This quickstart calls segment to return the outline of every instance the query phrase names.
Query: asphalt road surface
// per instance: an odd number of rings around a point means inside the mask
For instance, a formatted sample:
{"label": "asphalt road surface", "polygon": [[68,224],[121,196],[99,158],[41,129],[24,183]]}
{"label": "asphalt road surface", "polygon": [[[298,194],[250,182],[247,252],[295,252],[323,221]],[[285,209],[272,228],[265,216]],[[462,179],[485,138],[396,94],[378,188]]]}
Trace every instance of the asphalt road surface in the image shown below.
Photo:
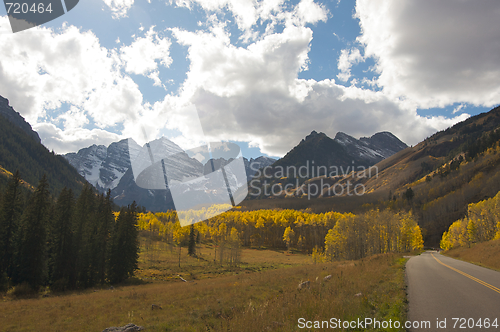
{"label": "asphalt road surface", "polygon": [[406,266],[406,274],[408,289],[409,308],[408,319],[412,326],[409,331],[500,331],[500,272],[498,272],[444,256],[434,251],[428,251],[420,255],[410,258]]}

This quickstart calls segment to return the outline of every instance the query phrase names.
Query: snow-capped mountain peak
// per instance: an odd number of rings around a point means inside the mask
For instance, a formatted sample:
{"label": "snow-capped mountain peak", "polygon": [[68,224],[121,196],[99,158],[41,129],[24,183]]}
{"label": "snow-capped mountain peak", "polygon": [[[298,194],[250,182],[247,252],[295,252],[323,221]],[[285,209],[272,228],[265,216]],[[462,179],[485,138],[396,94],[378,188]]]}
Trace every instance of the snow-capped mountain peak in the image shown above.
{"label": "snow-capped mountain peak", "polygon": [[88,181],[98,189],[102,191],[115,188],[123,175],[130,167],[129,141],[131,141],[130,147],[135,150],[140,146],[132,140],[125,139],[118,142],[111,143],[108,147],[101,145],[93,145],[87,148],[83,148],[76,153],[69,153],[64,156],[78,171]]}
{"label": "snow-capped mountain peak", "polygon": [[[177,180],[183,182],[187,179],[195,179],[213,171],[207,168],[213,164],[218,168],[231,162],[222,158],[213,159],[209,166],[207,161],[200,163],[196,158],[196,152],[201,152],[196,149],[189,151],[184,151],[176,144],[168,139],[163,137],[141,146],[131,139],[125,139],[111,144],[107,147],[102,145],[94,145],[82,149],[76,153],[69,153],[64,156],[78,171],[82,175],[101,192],[112,190],[112,196],[117,204],[125,205],[134,201],[138,204],[152,210],[161,211],[174,208],[170,192],[171,188],[165,183],[163,166],[167,172],[166,176],[170,180]],[[275,163],[275,159],[262,156],[255,159],[243,159],[244,166],[247,173],[247,180],[250,180],[257,170]],[[163,163],[158,162],[164,159]]]}

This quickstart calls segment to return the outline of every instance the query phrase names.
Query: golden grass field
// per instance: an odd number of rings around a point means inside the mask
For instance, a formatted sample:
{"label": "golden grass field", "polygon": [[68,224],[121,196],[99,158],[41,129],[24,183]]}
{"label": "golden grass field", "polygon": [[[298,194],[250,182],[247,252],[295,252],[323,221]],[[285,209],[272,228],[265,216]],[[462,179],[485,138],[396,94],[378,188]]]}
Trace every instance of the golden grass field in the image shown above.
{"label": "golden grass field", "polygon": [[197,249],[197,258],[193,257],[187,255],[188,251],[186,247],[181,248],[181,259],[179,268],[179,251],[178,247],[168,245],[162,242],[156,242],[146,245],[146,241],[142,239],[142,251],[139,260],[139,270],[136,271],[136,276],[142,280],[151,281],[166,281],[179,280],[178,274],[188,280],[218,277],[223,275],[246,272],[253,272],[300,265],[311,263],[310,256],[298,253],[289,253],[285,251],[258,249],[242,249],[241,262],[237,267],[225,264],[221,265],[220,262],[214,263],[215,252],[216,248],[211,245],[199,245]]}
{"label": "golden grass field", "polygon": [[493,269],[500,271],[500,239],[494,240],[476,244],[470,248],[463,247],[445,251],[445,255],[455,258],[470,262],[475,264]]}
{"label": "golden grass field", "polygon": [[[106,287],[64,294],[51,294],[30,299],[13,299],[6,295],[0,303],[0,331],[99,331],[112,326],[122,326],[132,323],[143,326],[149,331],[298,331],[298,319],[302,317],[308,320],[328,320],[333,317],[343,320],[370,317],[380,319],[404,319],[406,315],[406,298],[404,278],[404,259],[402,255],[388,254],[374,256],[357,261],[312,264],[310,256],[269,250],[243,249],[240,267],[221,266],[213,263],[213,248],[204,245],[200,250],[202,259],[187,257],[187,248],[181,248],[181,268],[178,267],[178,251],[162,248],[162,244],[156,244],[157,251],[150,249],[156,246],[149,244],[149,252],[143,245],[137,277],[148,280],[147,284],[115,286],[112,290]],[[308,280],[312,283],[309,289],[297,290],[299,282]],[[152,304],[160,305],[162,309],[152,310]],[[326,275],[333,275],[329,281],[322,281]],[[189,281],[184,283],[177,274]]]}

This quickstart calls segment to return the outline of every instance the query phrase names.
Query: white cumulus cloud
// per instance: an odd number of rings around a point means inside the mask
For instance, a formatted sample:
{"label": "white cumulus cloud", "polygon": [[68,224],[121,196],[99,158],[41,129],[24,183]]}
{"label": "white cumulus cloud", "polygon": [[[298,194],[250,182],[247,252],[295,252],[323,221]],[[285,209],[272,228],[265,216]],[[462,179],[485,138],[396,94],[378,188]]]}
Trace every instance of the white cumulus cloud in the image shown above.
{"label": "white cumulus cloud", "polygon": [[496,0],[475,1],[471,0],[456,1],[452,0],[435,1],[431,0],[358,0],[356,4],[356,15],[360,22],[362,33],[358,40],[364,47],[365,57],[373,57],[376,62],[376,70],[380,75],[377,82],[387,94],[396,97],[403,97],[416,106],[424,108],[441,107],[455,103],[469,103],[474,105],[493,106],[500,101],[500,34],[498,27],[498,18],[500,14],[500,2]]}
{"label": "white cumulus cloud", "polygon": [[[133,122],[143,114],[147,108],[143,103],[143,96],[135,82],[121,71],[122,62],[116,50],[103,47],[97,37],[91,31],[83,31],[73,26],[65,26],[58,32],[42,27],[37,27],[15,34],[3,34],[0,46],[0,90],[3,96],[9,99],[10,104],[19,112],[36,128],[47,128],[43,126],[60,123],[63,129],[53,130],[42,130],[40,134],[43,143],[50,148],[61,148],[64,140],[73,146],[84,147],[88,140],[84,138],[85,126],[90,124],[100,130],[96,133],[108,132],[103,137],[117,137],[112,132],[114,126],[123,126],[128,122]],[[0,31],[9,29],[7,17],[0,17]],[[59,110],[65,106],[70,110],[58,115]],[[50,137],[52,133],[57,134],[58,140]],[[99,137],[93,133],[92,138]]]}
{"label": "white cumulus cloud", "polygon": [[325,7],[314,2],[314,0],[302,0],[290,10],[286,10],[284,4],[285,0],[185,0],[178,0],[174,3],[180,7],[193,8],[196,4],[209,13],[217,13],[228,12],[232,14],[240,31],[245,33],[239,38],[247,42],[258,39],[261,35],[256,31],[252,31],[259,21],[262,23],[266,22],[266,35],[272,33],[276,24],[283,23],[287,25],[304,26],[307,24],[314,24],[320,21],[326,22],[328,11]]}
{"label": "white cumulus cloud", "polygon": [[108,6],[112,13],[112,17],[115,19],[118,19],[122,17],[126,17],[127,15],[128,10],[134,5],[135,0],[103,0],[106,5]]}
{"label": "white cumulus cloud", "polygon": [[341,50],[341,53],[338,60],[338,68],[340,72],[337,76],[341,81],[347,82],[351,76],[351,67],[359,62],[363,61],[363,57],[360,52],[358,48],[353,48],[351,49],[345,49]]}
{"label": "white cumulus cloud", "polygon": [[72,152],[77,152],[80,148],[88,147],[94,144],[107,146],[113,142],[116,142],[123,138],[120,135],[114,134],[102,129],[95,129],[73,128],[69,130],[62,130],[51,123],[38,123],[33,126],[33,129],[37,131],[40,136],[43,140],[44,145],[60,154]]}
{"label": "white cumulus cloud", "polygon": [[[236,47],[230,43],[229,34],[222,23],[207,32],[191,32],[178,29],[173,29],[173,36],[180,44],[188,46],[188,57],[190,61],[190,70],[181,90],[180,98],[193,104],[200,115],[204,133],[212,140],[225,140],[246,141],[270,155],[282,156],[299,142],[302,138],[313,130],[322,131],[331,136],[340,131],[359,137],[386,130],[392,132],[409,144],[414,144],[434,132],[453,124],[468,115],[463,115],[459,118],[448,119],[435,117],[429,119],[418,116],[414,107],[409,107],[381,91],[377,92],[352,86],[346,87],[336,84],[334,80],[315,81],[298,79],[299,72],[306,69],[309,61],[308,54],[314,31],[307,27],[288,26],[280,33],[269,34],[245,47]],[[346,71],[362,57],[359,50],[354,49],[346,52]]]}
{"label": "white cumulus cloud", "polygon": [[144,75],[150,75],[158,69],[158,60],[162,66],[168,68],[172,62],[172,59],[169,54],[169,49],[171,45],[171,41],[167,38],[163,38],[159,37],[157,32],[154,31],[154,25],[146,33],[145,37],[136,38],[131,44],[120,48],[120,57],[125,63],[125,70],[129,73]]}

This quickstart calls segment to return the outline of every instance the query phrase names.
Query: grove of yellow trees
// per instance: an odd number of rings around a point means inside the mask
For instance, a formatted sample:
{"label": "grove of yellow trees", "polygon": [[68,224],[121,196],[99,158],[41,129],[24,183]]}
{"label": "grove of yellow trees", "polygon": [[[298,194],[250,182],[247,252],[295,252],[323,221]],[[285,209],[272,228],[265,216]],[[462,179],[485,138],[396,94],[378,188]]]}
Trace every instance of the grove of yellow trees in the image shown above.
{"label": "grove of yellow trees", "polygon": [[[329,212],[318,214],[305,211],[289,210],[271,210],[241,211],[237,208],[195,224],[194,227],[201,242],[210,242],[215,244],[215,256],[230,263],[238,261],[238,249],[240,245],[248,247],[253,246],[285,249],[294,249],[309,253],[320,250],[326,259],[355,259],[378,253],[397,252],[404,252],[422,248],[423,242],[419,226],[410,213],[396,213],[374,210],[361,215],[346,213]],[[161,213],[150,213],[140,214],[138,224],[139,228],[163,239],[167,242],[181,245],[186,243],[189,232],[189,227],[181,227],[177,219],[176,211]],[[209,214],[214,211],[197,210],[188,213]]]}
{"label": "grove of yellow trees", "polygon": [[468,215],[465,217],[455,222],[449,227],[448,231],[444,232],[440,244],[441,248],[446,250],[458,247],[470,247],[472,244],[500,238],[500,191],[494,197],[479,202],[475,204],[473,203],[468,205]]}
{"label": "grove of yellow trees", "polygon": [[333,228],[328,231],[325,240],[325,254],[327,259],[359,259],[373,254],[393,252],[406,252],[423,249],[423,240],[420,228],[411,213],[400,212],[395,214],[389,211],[383,211],[373,210],[361,215],[350,215],[339,220]]}

